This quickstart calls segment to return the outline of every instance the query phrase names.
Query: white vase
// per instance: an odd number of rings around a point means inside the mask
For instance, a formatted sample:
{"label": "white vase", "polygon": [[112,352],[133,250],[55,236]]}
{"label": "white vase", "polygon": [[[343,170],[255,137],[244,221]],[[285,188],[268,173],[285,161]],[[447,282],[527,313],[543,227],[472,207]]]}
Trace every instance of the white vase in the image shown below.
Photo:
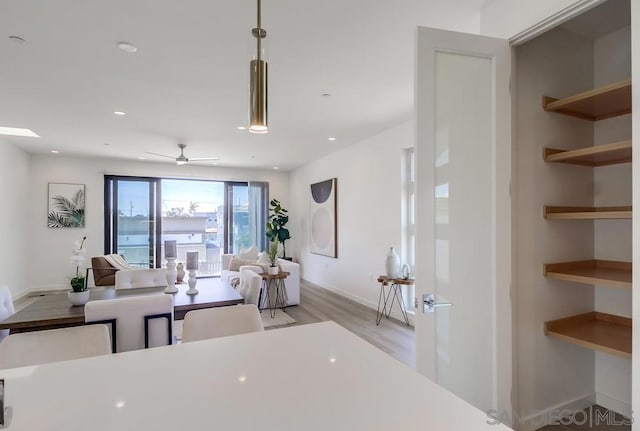
{"label": "white vase", "polygon": [[268,274],[271,275],[277,275],[279,272],[279,267],[277,266],[269,266],[268,269]]}
{"label": "white vase", "polygon": [[176,268],[177,272],[177,283],[183,283],[185,275],[184,266],[182,262],[178,263]]}
{"label": "white vase", "polygon": [[81,292],[69,291],[68,294],[68,298],[70,302],[73,306],[79,306],[84,305],[88,302],[90,295],[90,291],[86,290]]}
{"label": "white vase", "polygon": [[386,256],[385,263],[385,268],[387,277],[392,278],[399,278],[401,275],[401,269],[400,258],[393,247],[390,247],[389,251]]}

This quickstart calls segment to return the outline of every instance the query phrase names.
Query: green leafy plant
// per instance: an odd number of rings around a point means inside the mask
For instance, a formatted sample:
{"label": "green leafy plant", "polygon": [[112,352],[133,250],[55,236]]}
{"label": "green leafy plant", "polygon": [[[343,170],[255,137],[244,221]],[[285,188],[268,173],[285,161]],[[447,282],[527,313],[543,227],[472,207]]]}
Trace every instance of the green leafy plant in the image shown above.
{"label": "green leafy plant", "polygon": [[55,211],[48,212],[48,227],[80,227],[84,226],[84,217],[85,199],[84,190],[78,190],[71,200],[61,195],[57,195],[52,198],[54,202]]}
{"label": "green leafy plant", "polygon": [[289,219],[288,212],[277,199],[272,199],[270,202],[270,214],[266,226],[266,236],[270,242],[274,242],[281,243],[283,251],[282,257],[286,259],[286,252],[285,241],[291,238],[289,230],[285,227]]}
{"label": "green leafy plant", "polygon": [[271,266],[273,267],[277,265],[277,261],[278,259],[277,255],[278,249],[278,241],[273,241],[269,242],[269,246],[267,251],[267,255],[269,259],[270,265]]}
{"label": "green leafy plant", "polygon": [[71,287],[74,292],[82,292],[87,290],[85,279],[85,275],[80,273],[80,269],[83,264],[85,260],[84,253],[85,255],[85,250],[83,246],[87,236],[83,236],[82,241],[76,241],[74,244],[74,248],[70,259],[71,263],[75,265],[76,269],[75,276],[71,278],[70,283]]}

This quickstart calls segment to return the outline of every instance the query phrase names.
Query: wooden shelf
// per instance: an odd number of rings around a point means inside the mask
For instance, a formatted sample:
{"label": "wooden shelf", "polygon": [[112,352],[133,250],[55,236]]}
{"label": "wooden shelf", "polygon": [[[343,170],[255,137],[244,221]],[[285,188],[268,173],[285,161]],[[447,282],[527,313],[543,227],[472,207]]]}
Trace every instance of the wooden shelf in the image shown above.
{"label": "wooden shelf", "polygon": [[544,148],[544,162],[564,163],[595,167],[616,164],[627,163],[632,161],[632,143],[630,140],[572,150],[561,150],[550,148]]}
{"label": "wooden shelf", "polygon": [[630,359],[632,351],[632,320],[628,318],[597,312],[592,312],[553,321],[545,322],[544,329],[546,335],[590,349]]}
{"label": "wooden shelf", "polygon": [[631,80],[625,80],[561,99],[557,99],[546,96],[543,96],[543,107],[546,111],[550,111],[585,119],[595,121],[631,113]]}
{"label": "wooden shelf", "polygon": [[543,267],[545,277],[573,282],[623,288],[632,288],[632,266],[631,262],[624,262],[600,260],[588,260],[586,261],[580,261],[544,264]]}
{"label": "wooden shelf", "polygon": [[546,219],[577,220],[615,219],[631,219],[632,215],[632,206],[608,207],[570,207],[548,206],[544,206],[543,212]]}

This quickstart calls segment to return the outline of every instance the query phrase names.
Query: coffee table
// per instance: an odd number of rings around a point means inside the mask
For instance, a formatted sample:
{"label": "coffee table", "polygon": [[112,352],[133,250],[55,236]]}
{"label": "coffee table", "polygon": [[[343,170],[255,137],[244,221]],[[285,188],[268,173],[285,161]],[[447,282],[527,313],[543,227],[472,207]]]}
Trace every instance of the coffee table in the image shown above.
{"label": "coffee table", "polygon": [[[84,325],[84,306],[70,306],[66,293],[54,293],[42,296],[33,303],[22,309],[0,323],[0,329],[9,329],[11,333],[23,332],[72,326]],[[232,288],[221,283],[219,278],[204,278],[198,279],[197,286],[199,291],[198,295],[186,295],[187,285],[177,285],[179,292],[171,294],[174,299],[174,319],[181,320],[188,311],[199,309],[240,304],[244,303],[242,296]],[[110,287],[106,288],[90,288],[90,300],[112,299],[130,296],[151,295],[164,295],[164,287],[129,289],[116,290]]]}

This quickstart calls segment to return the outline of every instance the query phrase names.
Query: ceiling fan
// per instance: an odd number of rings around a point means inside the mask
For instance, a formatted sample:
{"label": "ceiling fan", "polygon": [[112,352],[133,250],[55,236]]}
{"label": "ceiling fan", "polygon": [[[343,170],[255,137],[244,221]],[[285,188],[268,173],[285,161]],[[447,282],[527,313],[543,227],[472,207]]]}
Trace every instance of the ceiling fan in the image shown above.
{"label": "ceiling fan", "polygon": [[148,154],[173,159],[175,160],[177,165],[183,165],[188,164],[191,160],[192,162],[199,161],[216,161],[220,159],[219,157],[209,157],[187,158],[184,154],[184,149],[186,148],[186,144],[181,143],[177,145],[180,150],[180,155],[177,157],[151,152],[145,152]]}

